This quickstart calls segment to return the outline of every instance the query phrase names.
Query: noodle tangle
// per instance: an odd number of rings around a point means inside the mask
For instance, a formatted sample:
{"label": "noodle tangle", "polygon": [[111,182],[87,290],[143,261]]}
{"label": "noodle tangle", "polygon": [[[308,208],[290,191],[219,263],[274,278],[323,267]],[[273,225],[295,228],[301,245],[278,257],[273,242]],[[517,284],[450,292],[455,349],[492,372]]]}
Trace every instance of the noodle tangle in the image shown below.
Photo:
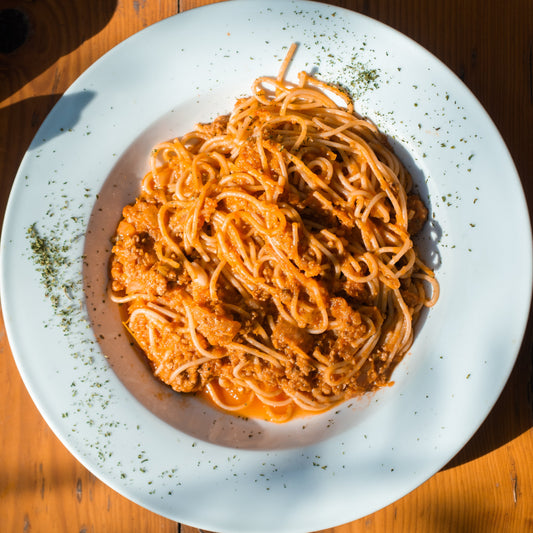
{"label": "noodle tangle", "polygon": [[203,394],[224,410],[247,415],[250,405],[261,405],[261,416],[281,422],[303,412],[319,412],[350,398],[386,385],[395,366],[413,343],[413,325],[423,307],[433,305],[438,297],[438,285],[431,270],[418,258],[411,236],[422,228],[428,213],[419,197],[412,193],[411,177],[374,124],[355,114],[352,102],[343,92],[302,72],[294,84],[284,79],[292,48],[277,77],[259,77],[252,85],[251,96],[239,99],[230,114],[198,126],[187,134],[156,146],[150,156],[150,170],[142,181],[141,193],[134,204],[125,207],[114,238],[111,268],[111,297],[126,309],[126,327],[150,361],[155,375],[177,391]]}

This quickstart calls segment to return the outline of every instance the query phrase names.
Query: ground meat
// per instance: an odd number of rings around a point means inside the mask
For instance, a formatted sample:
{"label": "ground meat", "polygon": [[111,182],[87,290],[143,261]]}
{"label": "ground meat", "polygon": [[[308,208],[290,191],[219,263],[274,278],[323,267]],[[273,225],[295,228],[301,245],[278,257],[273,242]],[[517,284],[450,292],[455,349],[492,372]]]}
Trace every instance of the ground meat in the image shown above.
{"label": "ground meat", "polygon": [[312,347],[314,341],[313,336],[304,329],[299,328],[295,325],[288,322],[281,317],[279,317],[273,329],[271,340],[274,346],[275,347],[281,350],[287,349],[291,350],[291,347],[296,346],[306,354]]}
{"label": "ground meat", "polygon": [[288,365],[285,368],[285,376],[283,380],[283,389],[287,392],[311,392],[315,388],[316,378],[316,371],[311,372],[313,368],[306,364],[303,368],[294,361],[290,361]]}
{"label": "ground meat", "polygon": [[[171,386],[177,391],[188,392],[193,392],[200,389],[211,377],[216,367],[212,367],[209,376],[204,369],[203,379],[194,366],[189,370],[173,377],[175,370],[184,363],[196,359],[197,355],[188,335],[182,333],[179,324],[169,322],[166,326],[157,328],[150,338],[148,321],[141,316],[129,322],[129,329],[139,345],[146,354],[157,377]],[[150,350],[150,343],[155,337],[156,349]]]}
{"label": "ground meat", "polygon": [[135,236],[117,242],[113,248],[114,256],[111,268],[111,274],[113,278],[112,289],[117,292],[120,291],[137,292],[142,291],[157,295],[163,294],[166,290],[168,281],[164,274],[159,271],[157,258],[153,251],[147,251]]}
{"label": "ground meat", "polygon": [[352,360],[359,348],[355,346],[355,341],[363,337],[367,331],[367,327],[362,321],[360,313],[352,308],[343,297],[332,298],[330,311],[337,321],[338,325],[334,333],[335,339],[329,355],[330,358],[348,361]]}
{"label": "ground meat", "polygon": [[217,136],[222,135],[226,132],[228,120],[228,115],[217,116],[211,123],[197,125],[197,131],[205,133],[209,137],[213,137]]}
{"label": "ground meat", "polygon": [[115,292],[125,291],[131,293],[138,291],[144,291],[151,294],[160,295],[166,291],[169,278],[169,271],[160,263],[154,249],[154,240],[160,238],[159,229],[157,223],[157,210],[155,206],[139,199],[135,204],[124,208],[123,213],[124,217],[118,227],[113,246],[113,258],[111,266],[112,288]]}
{"label": "ground meat", "polygon": [[428,213],[427,209],[418,195],[412,194],[407,197],[408,225],[409,234],[413,235],[421,231],[427,219]]}
{"label": "ground meat", "polygon": [[[150,203],[139,198],[135,203],[136,204],[126,206],[123,210],[123,221],[132,225],[135,229],[137,233],[148,233],[154,240],[160,238],[160,234],[158,222],[158,207],[152,203]],[[117,231],[117,236],[121,238],[120,225]]]}
{"label": "ground meat", "polygon": [[369,288],[366,283],[359,283],[348,279],[343,283],[343,288],[347,295],[356,301],[360,303],[364,303],[369,304],[372,300],[372,296]]}
{"label": "ground meat", "polygon": [[235,163],[236,167],[240,170],[246,171],[247,170],[258,170],[262,168],[262,164],[259,155],[252,142],[247,142],[249,143],[244,144],[239,153],[239,156],[236,158]]}
{"label": "ground meat", "polygon": [[361,325],[361,317],[360,313],[351,307],[344,298],[339,297],[331,298],[330,308],[332,316],[339,322],[340,328],[358,329]]}
{"label": "ground meat", "polygon": [[192,312],[193,317],[197,326],[197,330],[204,336],[211,345],[217,346],[223,346],[228,344],[232,341],[239,331],[241,327],[241,323],[230,318],[226,315],[216,313],[203,306],[194,306]]}

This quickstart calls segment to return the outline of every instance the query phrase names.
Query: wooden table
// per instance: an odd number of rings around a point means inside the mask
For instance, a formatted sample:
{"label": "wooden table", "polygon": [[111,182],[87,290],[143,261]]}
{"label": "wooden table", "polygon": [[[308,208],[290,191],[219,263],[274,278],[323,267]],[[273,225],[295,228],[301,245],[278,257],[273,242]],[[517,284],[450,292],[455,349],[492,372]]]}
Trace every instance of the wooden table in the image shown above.
{"label": "wooden table", "polygon": [[[512,376],[487,420],[453,461],[412,493],[384,509],[352,523],[327,530],[331,533],[379,532],[533,532],[532,328],[531,321]],[[518,168],[529,202],[533,206],[533,8],[532,0],[352,0],[330,2],[368,15],[404,32],[432,52],[461,77],[488,110],[507,143]],[[17,44],[0,33],[0,213],[4,211],[10,188],[23,154],[47,113],[65,90],[87,67],[118,43],[144,27],[166,17],[211,2],[203,0],[0,0],[0,9],[16,8],[28,14],[29,33],[18,49],[8,50]],[[47,426],[30,399],[16,369],[2,323],[0,333],[0,530],[4,532],[167,532],[195,533],[197,529],[166,520],[126,500],[95,478],[69,454]],[[502,261],[502,275],[512,275],[512,269]]]}

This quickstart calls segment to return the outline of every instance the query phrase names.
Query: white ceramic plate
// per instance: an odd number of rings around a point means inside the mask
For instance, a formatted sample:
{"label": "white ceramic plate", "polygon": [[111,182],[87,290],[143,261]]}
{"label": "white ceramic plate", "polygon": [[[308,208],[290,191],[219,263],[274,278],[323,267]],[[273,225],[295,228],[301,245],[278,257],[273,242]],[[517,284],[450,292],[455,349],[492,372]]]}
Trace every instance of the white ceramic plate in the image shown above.
{"label": "white ceramic plate", "polygon": [[[3,310],[10,343],[26,386],[49,425],[80,462],[118,492],[152,511],[181,522],[219,532],[304,532],[326,528],[357,519],[402,497],[443,467],[471,437],[493,406],[509,375],[521,343],[530,304],[532,263],[530,226],[520,181],[502,139],[476,99],[446,67],[415,43],[378,22],[349,11],[317,3],[272,1],[233,1],[186,12],[149,27],[110,51],[71,86],[44,122],[22,162],[9,202],[1,242]],[[291,42],[300,44],[287,76],[294,79],[298,70],[310,70],[326,81],[339,82],[357,95],[357,110],[373,119],[388,134],[430,208],[431,218],[419,245],[442,285],[439,303],[424,318],[411,351],[394,373],[395,385],[369,398],[349,403],[334,412],[280,426],[219,415],[195,400],[181,397],[157,382],[125,338],[116,309],[105,297],[109,242],[123,205],[135,197],[150,149],[156,142],[189,131],[195,124],[231,110],[235,98],[246,93],[256,75],[275,75]],[[43,252],[30,247],[39,244],[53,248],[47,271],[39,263]],[[501,275],[502,254],[513,275]]]}

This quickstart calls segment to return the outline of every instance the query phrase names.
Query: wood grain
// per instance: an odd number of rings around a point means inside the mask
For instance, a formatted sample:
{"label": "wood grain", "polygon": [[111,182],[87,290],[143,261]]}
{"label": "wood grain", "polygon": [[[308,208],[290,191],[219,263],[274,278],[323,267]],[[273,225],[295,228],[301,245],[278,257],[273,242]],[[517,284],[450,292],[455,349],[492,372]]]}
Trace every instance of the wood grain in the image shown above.
{"label": "wood grain", "polygon": [[[416,490],[388,507],[355,522],[327,530],[323,533],[442,532],[477,533],[533,531],[533,434],[532,325],[531,320],[512,376],[490,415],[472,439],[449,464]],[[493,0],[402,0],[348,0],[328,2],[363,13],[403,32],[432,52],[463,80],[483,104],[498,127],[516,163],[531,210],[533,200],[533,1],[515,0],[510,3]],[[144,27],[173,14],[214,2],[199,0],[0,0],[0,10],[14,7],[26,13],[29,29],[27,41],[13,53],[0,55],[0,214],[4,211],[11,185],[23,154],[43,119],[68,86],[89,66],[111,48]],[[198,533],[197,529],[167,520],[135,505],[108,488],[78,463],[55,437],[34,406],[17,372],[1,320],[0,325],[0,469],[0,532],[165,532]],[[512,266],[504,263],[504,243],[497,243],[498,260],[502,261],[502,276],[512,272]]]}

